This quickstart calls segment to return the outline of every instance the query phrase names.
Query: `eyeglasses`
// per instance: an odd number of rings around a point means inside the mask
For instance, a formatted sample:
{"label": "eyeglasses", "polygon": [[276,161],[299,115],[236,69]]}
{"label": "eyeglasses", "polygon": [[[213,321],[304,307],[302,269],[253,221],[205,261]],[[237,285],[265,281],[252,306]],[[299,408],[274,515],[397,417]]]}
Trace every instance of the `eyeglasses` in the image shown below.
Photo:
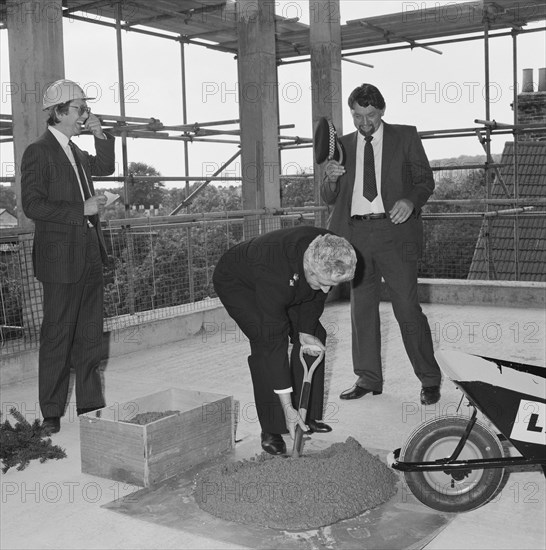
{"label": "eyeglasses", "polygon": [[85,113],[89,114],[91,112],[91,108],[85,105],[78,105],[80,106],[73,105],[69,105],[69,108],[73,108],[78,109],[78,113],[80,117],[81,116]]}

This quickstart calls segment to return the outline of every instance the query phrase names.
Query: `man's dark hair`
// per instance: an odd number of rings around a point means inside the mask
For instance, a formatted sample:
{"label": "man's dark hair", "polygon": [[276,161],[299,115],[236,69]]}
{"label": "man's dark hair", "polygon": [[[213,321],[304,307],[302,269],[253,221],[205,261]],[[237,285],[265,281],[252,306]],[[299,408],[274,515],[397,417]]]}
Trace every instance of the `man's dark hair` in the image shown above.
{"label": "man's dark hair", "polygon": [[59,123],[60,119],[58,118],[57,114],[67,114],[71,101],[55,105],[49,110],[49,116],[47,120],[47,126],[53,126]]}
{"label": "man's dark hair", "polygon": [[381,110],[385,108],[385,101],[380,91],[375,86],[365,83],[353,90],[348,99],[349,107],[352,109],[355,102],[362,107],[367,107],[370,105],[375,108]]}

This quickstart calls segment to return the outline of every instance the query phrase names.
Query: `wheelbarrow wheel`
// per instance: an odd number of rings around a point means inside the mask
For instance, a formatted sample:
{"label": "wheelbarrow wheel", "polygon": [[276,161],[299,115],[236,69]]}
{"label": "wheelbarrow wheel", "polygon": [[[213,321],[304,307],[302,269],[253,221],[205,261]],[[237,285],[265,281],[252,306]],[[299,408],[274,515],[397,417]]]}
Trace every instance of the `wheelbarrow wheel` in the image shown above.
{"label": "wheelbarrow wheel", "polygon": [[[433,509],[448,512],[460,512],[472,510],[486,503],[494,497],[502,481],[504,468],[489,468],[457,471],[424,471],[404,472],[406,484],[417,499]],[[415,430],[410,436],[400,454],[400,462],[431,462],[450,457],[464,433],[469,420],[463,417],[447,416],[428,421]],[[476,421],[457,460],[466,460],[492,458],[501,458],[503,454],[502,444],[493,432],[482,422]]]}

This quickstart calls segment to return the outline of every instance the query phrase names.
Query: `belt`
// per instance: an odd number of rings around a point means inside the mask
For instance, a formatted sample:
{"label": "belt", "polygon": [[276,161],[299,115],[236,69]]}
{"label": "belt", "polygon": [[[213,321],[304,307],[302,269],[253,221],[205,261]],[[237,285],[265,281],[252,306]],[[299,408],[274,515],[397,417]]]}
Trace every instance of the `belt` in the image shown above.
{"label": "belt", "polygon": [[351,219],[356,220],[369,220],[382,219],[386,219],[388,214],[384,213],[369,213],[371,214],[355,215],[351,216]]}

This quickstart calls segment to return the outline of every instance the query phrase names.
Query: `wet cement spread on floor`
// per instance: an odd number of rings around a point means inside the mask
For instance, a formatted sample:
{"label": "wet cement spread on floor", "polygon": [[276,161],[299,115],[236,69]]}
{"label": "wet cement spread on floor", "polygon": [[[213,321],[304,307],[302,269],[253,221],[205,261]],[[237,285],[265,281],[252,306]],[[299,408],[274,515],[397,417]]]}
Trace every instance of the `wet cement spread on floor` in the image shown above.
{"label": "wet cement spread on floor", "polygon": [[226,520],[278,529],[295,530],[314,529],[356,516],[385,502],[396,493],[397,476],[378,458],[367,451],[353,438],[349,437],[345,443],[336,443],[317,453],[297,458],[276,457],[263,453],[253,459],[219,465],[199,473],[196,477],[194,495],[200,508],[213,515]]}

